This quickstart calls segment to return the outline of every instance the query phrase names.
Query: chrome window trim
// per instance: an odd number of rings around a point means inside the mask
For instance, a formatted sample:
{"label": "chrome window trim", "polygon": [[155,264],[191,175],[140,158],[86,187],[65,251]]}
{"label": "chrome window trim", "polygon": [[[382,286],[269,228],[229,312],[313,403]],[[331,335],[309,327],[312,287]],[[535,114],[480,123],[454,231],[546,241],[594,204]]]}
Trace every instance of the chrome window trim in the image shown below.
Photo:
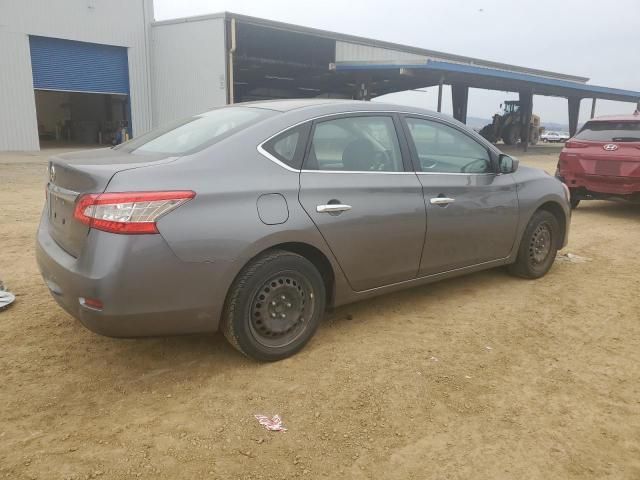
{"label": "chrome window trim", "polygon": [[[264,149],[263,144],[267,142],[279,134],[278,133],[264,142],[258,145],[257,149],[259,153],[265,157],[281,167],[285,168],[287,170],[298,173],[302,170],[293,168],[281,161]],[[282,133],[287,132],[284,130]]]}
{"label": "chrome window trim", "polygon": [[[278,159],[264,149],[264,144],[276,137],[290,130],[308,122],[313,122],[323,118],[345,116],[356,114],[389,114],[410,115],[435,120],[456,129],[456,125],[444,118],[426,113],[420,113],[404,111],[390,110],[357,110],[359,111],[340,112],[321,115],[304,120],[289,126],[277,132],[258,144],[257,149],[258,153],[265,157],[277,165],[289,171],[299,173],[343,173],[347,174],[360,173],[391,174],[418,174],[441,175],[497,175],[493,172],[489,173],[458,173],[436,172],[419,172],[414,170],[409,172],[361,171],[341,171],[319,170],[306,170],[293,168]],[[492,144],[488,143],[487,147],[492,149],[497,154],[501,154],[500,150]]]}
{"label": "chrome window trim", "polygon": [[417,172],[408,172],[404,171],[400,172],[390,171],[345,171],[339,170],[341,171],[331,170],[300,170],[300,173],[318,173],[341,174],[380,174],[403,175],[415,175]]}
{"label": "chrome window trim", "polygon": [[467,176],[493,176],[498,175],[494,172],[475,173],[471,172],[467,173],[461,172],[415,172],[415,174],[420,175],[451,175],[462,176],[460,175]]}

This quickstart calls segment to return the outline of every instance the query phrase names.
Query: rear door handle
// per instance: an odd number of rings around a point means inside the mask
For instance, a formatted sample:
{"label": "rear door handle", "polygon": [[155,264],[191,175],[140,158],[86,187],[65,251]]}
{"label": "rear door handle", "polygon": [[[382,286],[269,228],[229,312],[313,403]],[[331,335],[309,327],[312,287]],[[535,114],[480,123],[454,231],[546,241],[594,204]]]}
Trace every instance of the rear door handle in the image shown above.
{"label": "rear door handle", "polygon": [[447,197],[435,197],[430,199],[430,202],[432,205],[445,206],[451,203],[455,202],[455,199]]}
{"label": "rear door handle", "polygon": [[316,210],[319,213],[337,213],[349,210],[352,208],[350,205],[342,204],[326,204],[324,205],[317,205]]}

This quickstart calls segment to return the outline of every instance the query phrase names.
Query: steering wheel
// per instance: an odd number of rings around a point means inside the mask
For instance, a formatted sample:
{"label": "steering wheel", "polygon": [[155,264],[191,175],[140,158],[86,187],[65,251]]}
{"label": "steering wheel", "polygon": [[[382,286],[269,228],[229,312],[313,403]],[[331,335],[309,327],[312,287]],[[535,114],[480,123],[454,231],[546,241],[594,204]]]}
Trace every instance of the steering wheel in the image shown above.
{"label": "steering wheel", "polygon": [[[475,159],[461,167],[461,172],[466,173],[486,173],[487,169],[487,164],[486,160],[482,159]],[[471,170],[472,171],[468,170],[474,165],[476,165],[481,168],[480,169],[475,171]]]}
{"label": "steering wheel", "polygon": [[386,171],[393,170],[393,165],[388,151],[382,150],[377,150],[374,155],[374,161],[372,167],[372,171]]}

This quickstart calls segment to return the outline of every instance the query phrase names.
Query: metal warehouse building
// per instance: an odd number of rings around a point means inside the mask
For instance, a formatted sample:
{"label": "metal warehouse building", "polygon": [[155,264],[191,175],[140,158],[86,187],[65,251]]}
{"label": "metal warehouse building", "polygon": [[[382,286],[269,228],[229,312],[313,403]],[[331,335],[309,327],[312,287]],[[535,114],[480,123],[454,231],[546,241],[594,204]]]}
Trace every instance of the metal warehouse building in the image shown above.
{"label": "metal warehouse building", "polygon": [[465,122],[469,87],[518,92],[525,111],[531,114],[534,94],[566,97],[571,131],[575,132],[581,99],[592,98],[592,116],[597,98],[633,102],[640,100],[638,92],[589,85],[587,78],[515,66],[324,31],[228,13],[154,22],[152,0],[68,0],[63,3],[44,0],[0,1],[0,150],[38,150],[41,142],[60,141],[91,144],[108,143],[115,130],[124,127],[135,137],[155,126],[225,104],[268,98],[319,97],[369,99],[387,93],[439,85],[438,109],[442,108],[442,85],[451,85],[454,117]]}

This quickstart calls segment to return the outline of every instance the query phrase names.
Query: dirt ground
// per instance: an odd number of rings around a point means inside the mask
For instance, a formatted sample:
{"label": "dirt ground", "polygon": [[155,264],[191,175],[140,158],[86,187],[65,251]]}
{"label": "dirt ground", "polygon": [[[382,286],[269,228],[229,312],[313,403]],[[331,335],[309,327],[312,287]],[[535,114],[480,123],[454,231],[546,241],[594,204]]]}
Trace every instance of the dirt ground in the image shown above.
{"label": "dirt ground", "polygon": [[[569,247],[564,251],[588,258],[584,263],[558,262],[545,278],[533,282],[512,278],[499,269],[409,290],[339,309],[330,314],[311,343],[296,357],[274,364],[258,364],[242,357],[217,336],[125,340],[100,337],[88,331],[55,304],[41,281],[34,258],[34,234],[44,199],[45,164],[48,151],[37,155],[1,154],[0,160],[0,277],[17,296],[16,304],[0,314],[0,477],[14,479],[153,478],[286,479],[290,478],[417,479],[639,479],[640,469],[640,207],[606,202],[583,203],[574,214]],[[538,147],[521,161],[554,172],[558,147]],[[266,432],[252,416],[256,414],[281,414],[288,432]]]}

